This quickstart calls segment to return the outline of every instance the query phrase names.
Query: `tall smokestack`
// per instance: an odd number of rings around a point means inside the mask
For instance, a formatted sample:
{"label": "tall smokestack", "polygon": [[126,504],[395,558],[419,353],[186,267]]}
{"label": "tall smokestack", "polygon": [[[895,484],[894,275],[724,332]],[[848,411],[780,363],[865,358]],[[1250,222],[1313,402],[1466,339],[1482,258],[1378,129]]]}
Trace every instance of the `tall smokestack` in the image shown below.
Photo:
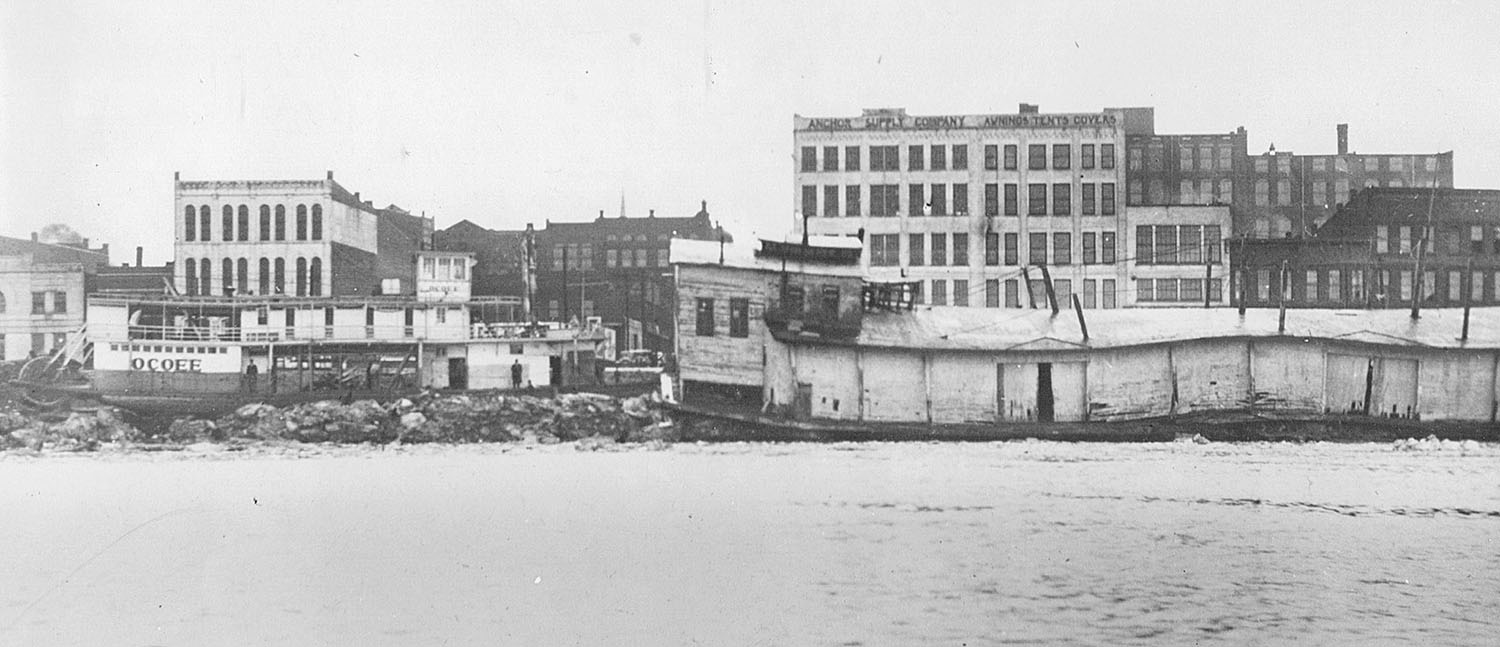
{"label": "tall smokestack", "polygon": [[1337,124],[1336,128],[1337,134],[1337,154],[1344,155],[1348,153],[1348,124]]}
{"label": "tall smokestack", "polygon": [[135,266],[139,268],[143,266],[143,246],[136,246],[136,255]]}

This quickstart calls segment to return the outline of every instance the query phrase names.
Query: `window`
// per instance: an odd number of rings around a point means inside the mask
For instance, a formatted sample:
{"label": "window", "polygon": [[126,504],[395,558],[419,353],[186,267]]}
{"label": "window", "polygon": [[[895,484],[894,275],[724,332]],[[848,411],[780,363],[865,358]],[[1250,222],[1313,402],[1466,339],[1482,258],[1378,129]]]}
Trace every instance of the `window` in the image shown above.
{"label": "window", "polygon": [[1269,300],[1270,285],[1271,281],[1269,269],[1258,269],[1256,275],[1256,292],[1258,301],[1264,302]]}
{"label": "window", "polygon": [[1018,234],[1014,233],[1006,233],[1004,236],[1004,264],[1008,266],[1013,266],[1018,264]]}
{"label": "window", "polygon": [[1386,225],[1377,225],[1375,228],[1375,253],[1380,254],[1384,254],[1389,252],[1389,227]]}
{"label": "window", "polygon": [[1084,279],[1082,288],[1081,301],[1081,307],[1091,309],[1097,307],[1097,281],[1093,279]]}
{"label": "window", "polygon": [[319,204],[314,204],[311,209],[312,213],[311,240],[322,240],[323,236],[323,219],[322,206]]}
{"label": "window", "polygon": [[1035,265],[1045,265],[1047,262],[1047,235],[1044,233],[1033,233],[1029,235],[1028,264]]}
{"label": "window", "polygon": [[247,205],[239,205],[237,211],[237,221],[238,241],[249,241],[249,213]]}
{"label": "window", "polygon": [[1177,263],[1194,264],[1203,262],[1202,236],[1201,226],[1193,225],[1184,225],[1178,227],[1178,235],[1179,245],[1177,249]]}
{"label": "window", "polygon": [[729,331],[729,337],[748,338],[748,322],[749,300],[745,298],[730,298],[729,303],[730,310]]}
{"label": "window", "polygon": [[[1158,225],[1154,228],[1154,244],[1152,250],[1152,262],[1157,264],[1178,263],[1177,253],[1179,249],[1178,240],[1178,229],[1171,225]],[[1137,259],[1138,264],[1141,259]]]}
{"label": "window", "polygon": [[1019,282],[1015,279],[1007,279],[1004,284],[1005,290],[1005,307],[1012,308],[1020,308],[1019,295]]}
{"label": "window", "polygon": [[987,217],[999,215],[999,186],[995,183],[986,183],[984,190],[984,215]]}
{"label": "window", "polygon": [[221,274],[223,294],[226,296],[232,296],[234,283],[234,268],[232,259],[225,257],[221,262]]}
{"label": "window", "polygon": [[1000,307],[1000,288],[998,279],[985,279],[985,307],[992,308]]}
{"label": "window", "polygon": [[875,266],[899,266],[900,241],[899,234],[875,234],[869,236],[870,242],[870,265]]}
{"label": "window", "polygon": [[853,217],[861,215],[861,202],[860,197],[861,189],[860,185],[849,185],[845,187],[845,215]]}
{"label": "window", "polygon": [[1047,184],[1037,183],[1028,184],[1029,197],[1028,195],[1028,215],[1046,215],[1047,211]]}
{"label": "window", "polygon": [[1018,185],[1013,183],[1009,183],[1005,185],[1005,215],[1010,216],[1018,215]]}
{"label": "window", "polygon": [[230,205],[223,205],[222,209],[221,228],[221,240],[226,241],[234,241],[234,218],[233,207]]}
{"label": "window", "polygon": [[931,159],[930,160],[930,170],[938,171],[947,169],[947,148],[943,145],[932,145],[930,148]]}
{"label": "window", "polygon": [[201,242],[209,242],[211,230],[211,212],[208,205],[199,205],[199,233]]}
{"label": "window", "polygon": [[847,171],[859,171],[861,165],[860,146],[846,146],[844,149],[845,164],[844,169]]}
{"label": "window", "polygon": [[274,209],[275,215],[274,222],[275,226],[274,237],[275,241],[284,241],[286,238],[286,214],[284,205],[276,205]]}
{"label": "window", "polygon": [[1067,216],[1071,215],[1071,184],[1067,183],[1054,183],[1052,188],[1053,198],[1053,215],[1058,216]]}
{"label": "window", "polygon": [[816,153],[816,147],[805,146],[801,148],[801,172],[817,172]]}
{"label": "window", "polygon": [[1398,228],[1399,238],[1398,242],[1399,248],[1399,253],[1404,254],[1410,253],[1412,249],[1412,243],[1414,239],[1413,234],[1413,228],[1409,226],[1402,226]]}
{"label": "window", "polygon": [[965,143],[952,145],[951,166],[952,170],[967,170],[967,155],[968,147]]}
{"label": "window", "polygon": [[196,239],[196,209],[191,205],[184,207],[184,233],[183,237],[186,242],[194,242]]}
{"label": "window", "polygon": [[1100,262],[1107,265],[1116,263],[1116,236],[1115,232],[1100,232]]}
{"label": "window", "polygon": [[899,171],[899,155],[897,146],[870,146],[870,158],[871,156],[870,170],[875,171]]}
{"label": "window", "polygon": [[1080,148],[1080,168],[1086,170],[1095,168],[1095,144],[1082,144]]}
{"label": "window", "polygon": [[1485,252],[1484,229],[1482,226],[1470,226],[1470,252],[1474,254],[1481,254]]}
{"label": "window", "polygon": [[1448,287],[1448,300],[1451,302],[1456,302],[1460,300],[1462,296],[1462,282],[1461,273],[1457,271],[1449,271],[1447,279]]}
{"label": "window", "polygon": [[1116,281],[1113,279],[1103,279],[1100,284],[1101,288],[1101,306],[1105,309],[1111,309],[1116,308]]}
{"label": "window", "polygon": [[999,161],[998,158],[998,145],[990,144],[984,145],[984,170],[998,170]]}
{"label": "window", "polygon": [[1096,193],[1097,185],[1090,183],[1085,183],[1081,185],[1082,197],[1082,215],[1096,215]]}
{"label": "window", "polygon": [[823,149],[823,155],[824,157],[822,167],[824,171],[835,172],[839,170],[839,148],[835,146],[825,146]]}
{"label": "window", "polygon": [[931,214],[936,215],[945,215],[948,213],[947,202],[947,187],[943,184],[932,184],[930,188],[930,194]]}
{"label": "window", "polygon": [[307,207],[303,203],[296,206],[296,214],[295,218],[296,226],[295,230],[296,234],[296,240],[302,241],[307,239],[308,224],[307,217]]}
{"label": "window", "polygon": [[871,215],[887,217],[896,215],[899,208],[898,193],[898,185],[874,185],[870,186],[871,196]]}
{"label": "window", "polygon": [[[1143,169],[1143,161],[1144,153],[1141,148],[1132,148],[1128,150],[1129,157],[1128,168],[1132,171],[1138,171]],[[1104,159],[1101,151],[1101,168],[1103,165]]]}
{"label": "window", "polygon": [[306,296],[307,292],[307,264],[305,258],[301,257],[296,259],[295,268],[295,294],[298,296]]}
{"label": "window", "polygon": [[1018,145],[1005,145],[1004,150],[1004,170],[1016,170],[1018,166]]}
{"label": "window", "polygon": [[270,262],[268,258],[262,257],[258,263],[258,286],[259,294],[266,295],[271,293],[271,275]]}
{"label": "window", "polygon": [[920,266],[925,265],[925,234],[918,233],[916,234],[909,234],[908,241],[909,259],[909,265],[914,266]]}
{"label": "window", "polygon": [[1269,182],[1264,179],[1257,179],[1255,185],[1255,206],[1269,206]]}
{"label": "window", "polygon": [[1470,288],[1470,300],[1474,302],[1482,301],[1484,292],[1484,272],[1472,272]]}
{"label": "window", "polygon": [[908,171],[919,171],[924,170],[924,163],[925,157],[922,145],[910,145],[908,148]]}
{"label": "window", "polygon": [[714,298],[696,298],[696,332],[697,336],[714,336]]}
{"label": "window", "polygon": [[1189,171],[1193,169],[1193,149],[1188,145],[1184,144],[1179,149],[1179,170],[1185,171]]}
{"label": "window", "polygon": [[952,233],[952,265],[957,266],[967,266],[969,263],[968,256],[969,237],[967,233]]}
{"label": "window", "polygon": [[932,280],[931,299],[932,305],[942,306],[947,305],[947,280],[937,279]]}
{"label": "window", "polygon": [[932,266],[942,266],[947,264],[947,253],[946,249],[948,244],[947,235],[943,233],[932,233],[930,239],[931,243],[930,250],[930,257]]}
{"label": "window", "polygon": [[985,236],[985,264],[988,266],[999,266],[999,234],[995,233],[987,233]]}
{"label": "window", "polygon": [[1032,170],[1045,170],[1047,166],[1046,145],[1033,144],[1035,145],[1029,145],[1028,151],[1029,157],[1028,169]]}
{"label": "window", "polygon": [[1052,148],[1052,167],[1059,170],[1071,168],[1071,145],[1067,144],[1055,144]]}
{"label": "window", "polygon": [[1053,265],[1071,265],[1071,234],[1066,232],[1053,233]]}
{"label": "window", "polygon": [[270,207],[267,205],[261,205],[259,211],[259,240],[264,241],[271,240],[271,224]]}
{"label": "window", "polygon": [[1153,264],[1153,227],[1149,225],[1140,225],[1136,227],[1136,244],[1135,251],[1136,263],[1142,265]]}
{"label": "window", "polygon": [[636,249],[634,252],[636,267],[647,267],[646,250],[644,249]]}
{"label": "window", "polygon": [[1084,232],[1082,235],[1082,263],[1086,265],[1096,264],[1098,262],[1097,247],[1097,234],[1093,232]]}
{"label": "window", "polygon": [[925,198],[925,185],[921,184],[911,184],[909,187],[908,204],[910,215],[915,216],[927,215],[929,213],[927,202]]}
{"label": "window", "polygon": [[[1100,154],[1099,165],[1101,169],[1115,169],[1115,148],[1114,144],[1102,144],[1100,147]],[[1105,307],[1113,307],[1112,305]]]}
{"label": "window", "polygon": [[968,184],[959,183],[952,185],[952,202],[951,206],[953,215],[967,215],[969,211]]}
{"label": "window", "polygon": [[1212,170],[1214,167],[1214,149],[1210,146],[1204,145],[1199,147],[1198,152],[1198,165],[1201,170]]}
{"label": "window", "polygon": [[813,216],[817,215],[817,187],[812,185],[806,185],[802,186],[802,193],[801,200],[802,204],[801,211],[804,216]]}
{"label": "window", "polygon": [[1305,271],[1305,280],[1303,297],[1305,302],[1311,303],[1318,301],[1318,290],[1319,276],[1317,270],[1310,269]]}
{"label": "window", "polygon": [[285,278],[285,258],[274,258],[273,289],[275,294],[285,294],[285,289],[286,285]]}
{"label": "window", "polygon": [[1222,260],[1222,248],[1223,240],[1220,226],[1214,225],[1205,225],[1203,228],[1203,247],[1206,253],[1204,260],[1211,263],[1220,263]]}
{"label": "window", "polygon": [[1216,148],[1218,160],[1218,169],[1226,171],[1232,170],[1232,148],[1229,146],[1220,146]]}
{"label": "window", "polygon": [[1289,206],[1291,203],[1291,194],[1290,181],[1285,179],[1277,180],[1277,206]]}
{"label": "window", "polygon": [[968,281],[964,279],[957,279],[953,281],[953,306],[965,307],[969,307]]}
{"label": "window", "polygon": [[839,199],[840,187],[836,185],[828,185],[823,187],[824,198],[823,211],[823,215],[829,217],[835,217],[839,216]]}
{"label": "window", "polygon": [[46,305],[47,293],[42,291],[36,291],[32,293],[32,314],[44,314],[47,312]]}
{"label": "window", "polygon": [[322,288],[322,262],[320,257],[313,257],[310,262],[308,277],[309,293],[310,296],[321,296],[323,291]]}
{"label": "window", "polygon": [[606,267],[613,268],[619,266],[619,250],[611,248],[606,250]]}
{"label": "window", "polygon": [[1139,205],[1144,203],[1143,184],[1141,180],[1137,179],[1132,179],[1129,183],[1129,188],[1128,203],[1131,205]]}
{"label": "window", "polygon": [[1053,279],[1053,295],[1059,307],[1068,307],[1071,302],[1071,279]]}
{"label": "window", "polygon": [[1116,212],[1115,183],[1102,183],[1100,186],[1100,213],[1103,215],[1114,215]]}

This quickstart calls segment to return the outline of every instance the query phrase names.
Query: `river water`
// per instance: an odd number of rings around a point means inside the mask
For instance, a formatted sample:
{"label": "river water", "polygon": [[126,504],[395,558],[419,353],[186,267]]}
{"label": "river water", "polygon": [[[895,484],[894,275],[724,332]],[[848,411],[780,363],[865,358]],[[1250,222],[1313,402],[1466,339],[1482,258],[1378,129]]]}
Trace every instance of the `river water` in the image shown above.
{"label": "river water", "polygon": [[1100,445],[1018,442],[987,444],[683,444],[659,451],[579,452],[571,445],[380,448],[282,448],[166,454],[0,455],[0,644],[29,645],[900,645],[1361,644],[1478,645],[1500,642],[1500,446],[1451,444],[1401,452],[1387,445],[1191,444]]}

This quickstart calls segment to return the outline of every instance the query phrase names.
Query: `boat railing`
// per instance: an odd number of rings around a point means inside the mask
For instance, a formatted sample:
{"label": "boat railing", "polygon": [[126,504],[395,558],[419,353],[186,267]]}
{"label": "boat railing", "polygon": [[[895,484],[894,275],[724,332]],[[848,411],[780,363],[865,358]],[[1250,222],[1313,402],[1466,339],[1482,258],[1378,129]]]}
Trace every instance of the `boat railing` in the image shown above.
{"label": "boat railing", "polygon": [[568,339],[602,337],[603,325],[570,325],[556,322],[522,323],[474,323],[467,326],[457,321],[451,324],[406,325],[385,323],[342,325],[300,322],[289,325],[226,326],[222,325],[144,325],[114,326],[96,325],[91,327],[91,337],[99,341],[137,341],[152,340],[249,343],[316,342],[335,343],[342,342],[516,340],[543,338]]}

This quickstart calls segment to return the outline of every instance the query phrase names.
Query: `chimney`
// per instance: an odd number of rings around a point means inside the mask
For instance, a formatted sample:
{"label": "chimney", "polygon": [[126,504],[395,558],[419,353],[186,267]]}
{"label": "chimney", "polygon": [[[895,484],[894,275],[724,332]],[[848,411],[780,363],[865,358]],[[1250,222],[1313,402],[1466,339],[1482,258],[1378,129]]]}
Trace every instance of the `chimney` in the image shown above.
{"label": "chimney", "polygon": [[1035,104],[1021,103],[1018,110],[1019,114],[1039,114],[1039,106]]}
{"label": "chimney", "polygon": [[600,211],[599,209],[599,214],[598,219],[603,221],[604,217],[604,211],[602,208]]}
{"label": "chimney", "polygon": [[137,246],[136,251],[136,257],[135,266],[138,268],[143,266],[143,246]]}
{"label": "chimney", "polygon": [[326,176],[327,180],[334,180],[334,175],[333,171],[329,170],[327,171],[326,172]]}
{"label": "chimney", "polygon": [[180,171],[174,171],[174,181],[180,181]]}
{"label": "chimney", "polygon": [[1337,154],[1344,155],[1348,153],[1348,124],[1337,124],[1336,128],[1337,132]]}
{"label": "chimney", "polygon": [[109,244],[104,242],[101,246],[101,252],[105,258],[105,263],[108,264],[109,250]]}
{"label": "chimney", "polygon": [[31,241],[34,242],[39,242],[39,237],[37,232],[32,232],[31,235]]}
{"label": "chimney", "polygon": [[354,195],[354,200],[357,204],[361,202],[360,192],[355,192]]}
{"label": "chimney", "polygon": [[91,249],[90,246],[90,239],[86,237],[82,239],[82,249],[87,250]]}
{"label": "chimney", "polygon": [[654,209],[650,209],[648,212],[648,218],[654,218]]}

